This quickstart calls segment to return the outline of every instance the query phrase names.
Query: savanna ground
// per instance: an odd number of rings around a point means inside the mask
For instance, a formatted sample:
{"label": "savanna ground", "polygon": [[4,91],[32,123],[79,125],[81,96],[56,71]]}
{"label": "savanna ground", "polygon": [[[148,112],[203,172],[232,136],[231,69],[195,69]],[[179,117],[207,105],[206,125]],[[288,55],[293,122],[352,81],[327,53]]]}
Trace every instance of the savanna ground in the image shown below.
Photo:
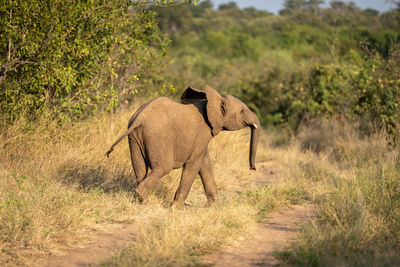
{"label": "savanna ground", "polygon": [[[184,266],[201,264],[202,256],[228,247],[239,240],[257,236],[257,226],[268,221],[273,211],[278,212],[286,206],[315,204],[315,215],[296,236],[296,243],[274,255],[278,262],[312,266],[363,265],[387,266],[399,263],[400,255],[398,246],[400,239],[399,150],[388,146],[388,137],[381,131],[361,139],[351,125],[323,121],[303,125],[296,137],[284,132],[264,132],[257,154],[258,173],[248,170],[248,151],[249,131],[223,132],[213,140],[210,146],[219,193],[216,203],[207,208],[200,179],[196,180],[187,200],[190,207],[181,211],[168,207],[179,180],[180,171],[176,170],[163,178],[155,194],[144,204],[137,203],[132,194],[135,183],[127,145],[121,144],[109,160],[103,154],[118,135],[125,129],[127,121],[135,109],[133,107],[115,114],[100,116],[80,124],[60,127],[56,125],[37,127],[25,133],[21,130],[25,121],[18,122],[1,134],[0,181],[0,264],[8,266],[32,265],[45,262],[54,255],[61,255],[70,248],[83,247],[99,232],[113,231],[116,225],[133,224],[137,227],[134,242],[129,243],[102,263],[107,266]],[[274,173],[265,182],[259,174]]]}

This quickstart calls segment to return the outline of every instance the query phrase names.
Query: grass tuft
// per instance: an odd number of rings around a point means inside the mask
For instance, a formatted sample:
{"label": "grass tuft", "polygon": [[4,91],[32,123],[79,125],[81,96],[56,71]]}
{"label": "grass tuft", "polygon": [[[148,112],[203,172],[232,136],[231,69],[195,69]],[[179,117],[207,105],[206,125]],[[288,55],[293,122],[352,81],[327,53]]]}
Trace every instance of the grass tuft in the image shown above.
{"label": "grass tuft", "polygon": [[[388,145],[390,139],[383,133],[378,131],[366,137],[359,137],[350,125],[337,125],[333,126],[338,134],[332,135],[332,130],[326,131],[323,126],[318,129],[319,133],[315,139],[315,128],[310,130],[305,128],[300,135],[300,141],[315,142],[317,147],[325,147],[308,153],[311,160],[298,165],[298,174],[293,176],[297,179],[311,182],[308,192],[314,195],[314,200],[318,205],[317,216],[301,236],[300,242],[295,245],[291,251],[291,256],[287,257],[289,262],[301,265],[324,266],[353,266],[357,265],[366,266],[390,266],[398,263],[400,258],[400,168],[398,167],[399,151]],[[324,145],[318,144],[323,140]]]}

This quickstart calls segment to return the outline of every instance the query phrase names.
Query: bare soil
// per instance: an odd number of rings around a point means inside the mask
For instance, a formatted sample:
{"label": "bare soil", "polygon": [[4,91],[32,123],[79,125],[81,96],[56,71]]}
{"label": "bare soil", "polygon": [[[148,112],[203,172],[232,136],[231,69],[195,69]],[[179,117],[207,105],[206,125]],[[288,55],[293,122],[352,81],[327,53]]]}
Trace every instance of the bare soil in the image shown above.
{"label": "bare soil", "polygon": [[279,211],[271,213],[268,222],[264,224],[260,224],[254,236],[251,238],[240,241],[235,247],[228,248],[222,251],[203,257],[201,262],[205,265],[216,266],[227,266],[231,267],[236,266],[279,266],[279,261],[273,256],[278,252],[282,252],[296,240],[296,234],[304,223],[308,222],[313,215],[315,208],[312,204],[297,206],[289,208],[284,208]]}
{"label": "bare soil", "polygon": [[135,224],[122,224],[119,225],[111,231],[107,232],[98,232],[91,242],[86,246],[82,248],[76,248],[67,250],[62,253],[63,255],[51,257],[45,264],[40,266],[57,267],[67,267],[90,266],[96,266],[106,259],[111,256],[120,248],[135,240],[137,228]]}

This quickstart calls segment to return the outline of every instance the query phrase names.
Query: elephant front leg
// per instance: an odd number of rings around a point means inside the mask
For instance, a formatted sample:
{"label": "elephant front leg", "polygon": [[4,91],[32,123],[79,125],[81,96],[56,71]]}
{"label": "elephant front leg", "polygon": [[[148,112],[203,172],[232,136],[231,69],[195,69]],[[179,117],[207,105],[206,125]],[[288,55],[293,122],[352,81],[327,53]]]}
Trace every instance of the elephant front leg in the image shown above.
{"label": "elephant front leg", "polygon": [[190,190],[193,183],[200,168],[201,163],[200,161],[198,162],[190,163],[189,165],[187,162],[183,168],[181,179],[177,190],[175,194],[174,200],[172,204],[173,206],[178,208],[182,208]]}
{"label": "elephant front leg", "polygon": [[200,168],[199,174],[202,180],[203,185],[208,202],[210,204],[215,201],[215,197],[217,193],[217,187],[214,178],[212,167],[212,163],[207,150],[204,156],[202,164]]}

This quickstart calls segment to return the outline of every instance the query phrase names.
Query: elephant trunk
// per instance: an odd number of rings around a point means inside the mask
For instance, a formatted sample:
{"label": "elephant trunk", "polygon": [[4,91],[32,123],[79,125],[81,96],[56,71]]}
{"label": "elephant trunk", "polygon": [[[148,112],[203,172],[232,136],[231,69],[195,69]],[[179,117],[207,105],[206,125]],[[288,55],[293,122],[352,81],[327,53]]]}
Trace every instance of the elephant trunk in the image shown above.
{"label": "elephant trunk", "polygon": [[254,113],[254,122],[252,123],[250,123],[251,131],[251,136],[249,154],[249,159],[250,169],[252,170],[256,170],[255,163],[256,152],[259,138],[261,127],[260,123],[256,115]]}

